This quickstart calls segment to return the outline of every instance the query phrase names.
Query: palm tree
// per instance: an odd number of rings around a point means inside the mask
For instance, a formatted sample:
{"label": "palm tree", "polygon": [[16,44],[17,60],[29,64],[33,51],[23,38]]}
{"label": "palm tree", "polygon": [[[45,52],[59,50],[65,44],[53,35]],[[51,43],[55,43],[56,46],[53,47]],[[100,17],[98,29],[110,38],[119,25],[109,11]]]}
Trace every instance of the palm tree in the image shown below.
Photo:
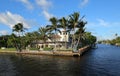
{"label": "palm tree", "polygon": [[[24,28],[22,23],[18,23],[14,25],[12,30],[14,33],[15,31],[18,36],[18,39],[16,40],[19,40],[19,43],[15,45],[18,45],[16,46],[19,51],[21,52],[22,50],[22,42],[24,41],[22,41],[20,36],[23,35],[24,29],[26,28]],[[14,35],[13,37],[15,37]]]}
{"label": "palm tree", "polygon": [[30,34],[32,34],[33,42],[37,43],[40,39],[40,35],[38,31],[35,31]]}
{"label": "palm tree", "polygon": [[47,34],[48,30],[46,28],[42,27],[40,28],[38,29],[40,30],[38,30],[40,34],[40,37],[44,42],[45,43],[48,37]]}
{"label": "palm tree", "polygon": [[74,36],[76,27],[79,23],[79,16],[80,16],[78,12],[76,12],[72,14],[69,16],[69,28],[72,32],[73,30],[72,43],[72,47],[74,47],[75,43],[75,34]]}
{"label": "palm tree", "polygon": [[62,17],[59,21],[60,24],[59,27],[64,29],[65,33],[65,48],[67,48],[67,42],[66,35],[68,34],[66,34],[68,31],[68,20],[64,17]]}
{"label": "palm tree", "polygon": [[61,32],[60,31],[58,28],[58,22],[57,18],[53,17],[51,18],[50,19],[51,25],[48,25],[46,26],[50,32],[53,31],[54,31],[55,35],[55,40],[54,38],[55,42],[55,52],[56,50],[56,44],[57,36],[56,38],[57,34],[57,31]]}
{"label": "palm tree", "polygon": [[115,34],[115,38],[117,38],[118,34],[116,32]]}
{"label": "palm tree", "polygon": [[[83,36],[82,36],[85,30],[84,27],[87,22],[85,22],[82,20],[84,17],[84,15],[81,19],[79,14],[80,13],[77,12],[73,13],[73,14],[69,16],[69,28],[72,32],[73,30],[72,43],[73,51],[75,49],[76,50],[80,41]],[[77,32],[79,32],[78,36],[78,40],[76,40],[75,32],[76,32],[76,28],[79,30]]]}
{"label": "palm tree", "polygon": [[25,29],[26,28],[24,28],[22,23],[16,23],[18,24],[14,25],[12,31],[18,33],[19,37],[21,32],[22,33],[23,33]]}
{"label": "palm tree", "polygon": [[20,41],[21,40],[17,37],[19,36],[17,36],[13,33],[12,33],[9,38],[7,42],[8,45],[15,47],[17,51],[21,52]]}
{"label": "palm tree", "polygon": [[85,34],[84,36],[85,32],[85,27],[84,29],[85,25],[86,23],[87,25],[87,22],[81,21],[80,22],[78,26],[76,26],[78,29],[75,34],[79,35],[78,36],[77,39],[78,37],[77,43],[77,47],[80,42],[82,43],[82,40],[86,39],[85,38]]}

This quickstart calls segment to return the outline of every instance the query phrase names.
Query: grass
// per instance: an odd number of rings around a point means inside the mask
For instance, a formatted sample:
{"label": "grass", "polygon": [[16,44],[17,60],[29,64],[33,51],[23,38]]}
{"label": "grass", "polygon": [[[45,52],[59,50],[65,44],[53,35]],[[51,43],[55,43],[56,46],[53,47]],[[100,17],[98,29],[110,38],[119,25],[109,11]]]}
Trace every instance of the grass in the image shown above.
{"label": "grass", "polygon": [[58,51],[73,51],[70,49],[58,49]]}
{"label": "grass", "polygon": [[37,48],[30,48],[30,50],[40,50]]}
{"label": "grass", "polygon": [[58,51],[72,51],[72,48],[66,48],[68,49],[64,48],[60,48],[62,49],[57,48]]}
{"label": "grass", "polygon": [[6,48],[4,49],[0,49],[0,51],[16,51],[16,49],[14,48]]}
{"label": "grass", "polygon": [[50,51],[54,49],[52,48],[47,47],[42,49],[45,51]]}

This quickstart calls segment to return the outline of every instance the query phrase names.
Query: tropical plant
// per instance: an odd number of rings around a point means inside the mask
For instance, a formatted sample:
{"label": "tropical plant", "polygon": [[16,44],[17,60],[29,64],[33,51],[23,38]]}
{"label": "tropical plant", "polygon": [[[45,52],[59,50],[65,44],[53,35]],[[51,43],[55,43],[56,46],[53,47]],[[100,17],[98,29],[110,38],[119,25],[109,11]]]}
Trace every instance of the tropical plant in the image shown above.
{"label": "tropical plant", "polygon": [[88,22],[80,21],[79,25],[77,26],[78,30],[76,33],[78,33],[78,40],[77,45],[81,42],[82,42],[83,39],[84,41],[85,37],[85,28],[84,28],[87,23]]}
{"label": "tropical plant", "polygon": [[18,23],[14,25],[12,30],[14,33],[15,31],[18,36],[23,35],[23,31],[24,32],[26,28],[24,28],[22,23]]}
{"label": "tropical plant", "polygon": [[40,35],[38,31],[35,31],[31,33],[32,35],[33,40],[34,38],[33,42],[34,41],[37,43],[40,39]]}
{"label": "tropical plant", "polygon": [[40,34],[40,39],[44,41],[44,44],[48,38],[47,32],[48,34],[48,29],[47,29],[43,27],[41,27],[41,29],[40,27],[38,31]]}
{"label": "tropical plant", "polygon": [[[80,18],[80,14],[77,12],[74,13],[69,16],[69,28],[72,32],[74,34],[70,34],[72,35],[72,42],[71,47],[72,47],[74,51],[76,51],[78,47],[78,43],[79,45],[82,41],[80,40],[83,40],[85,30],[84,26],[85,28],[85,24],[88,23],[83,21],[84,16]],[[76,37],[76,35],[77,35],[77,36]]]}
{"label": "tropical plant", "polygon": [[51,25],[48,25],[46,26],[49,31],[52,32],[53,31],[55,35],[54,38],[55,46],[55,50],[56,52],[56,47],[57,35],[57,31],[61,32],[60,31],[58,28],[58,22],[57,18],[53,17],[54,18],[50,18]]}
{"label": "tropical plant", "polygon": [[1,35],[0,38],[0,47],[7,47],[8,46],[7,43],[9,36],[7,35]]}
{"label": "tropical plant", "polygon": [[73,48],[75,44],[75,38],[76,40],[75,35],[75,30],[76,32],[75,28],[76,30],[76,26],[78,26],[79,22],[79,18],[80,16],[78,12],[75,12],[69,16],[69,29],[73,32],[72,41],[71,47]]}
{"label": "tropical plant", "polygon": [[59,19],[59,28],[65,29],[63,30],[65,34],[65,48],[67,48],[67,37],[66,37],[68,30],[69,32],[68,27],[68,21],[65,17],[61,17],[63,18]]}
{"label": "tropical plant", "polygon": [[12,33],[9,38],[7,42],[8,46],[10,46],[15,47],[17,51],[21,51],[20,42],[19,38],[13,33]]}
{"label": "tropical plant", "polygon": [[91,46],[95,45],[95,44],[97,40],[97,39],[93,34],[92,36],[91,32],[86,32],[85,35],[86,39],[86,43],[87,45],[91,45]]}
{"label": "tropical plant", "polygon": [[[24,43],[22,37],[20,36],[23,36],[23,32],[25,31],[25,28],[24,28],[22,23],[18,23],[14,25],[12,31],[15,32],[16,36],[13,34],[12,36],[15,41],[14,41],[16,49],[20,52],[22,51],[23,47],[22,43],[23,44]],[[17,44],[16,45],[16,43],[17,43]]]}

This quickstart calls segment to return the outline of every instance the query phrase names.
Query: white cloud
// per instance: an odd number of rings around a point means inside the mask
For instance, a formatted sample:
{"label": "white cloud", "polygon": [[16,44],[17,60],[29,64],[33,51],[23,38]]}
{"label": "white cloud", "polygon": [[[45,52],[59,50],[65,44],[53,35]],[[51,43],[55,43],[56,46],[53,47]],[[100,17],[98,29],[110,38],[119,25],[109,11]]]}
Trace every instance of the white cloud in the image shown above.
{"label": "white cloud", "polygon": [[37,3],[38,7],[39,5],[42,10],[42,13],[47,20],[50,20],[48,19],[54,16],[52,14],[48,12],[48,9],[52,6],[52,2],[51,2],[48,0],[36,0],[36,5]]}
{"label": "white cloud", "polygon": [[12,14],[12,13],[8,11],[5,13],[0,13],[0,23],[8,26],[11,28],[16,24],[19,23],[23,23],[23,26],[26,28],[30,28],[30,27],[25,19],[21,16],[17,14]]}
{"label": "white cloud", "polygon": [[106,27],[115,26],[119,26],[120,24],[120,22],[113,22],[107,21],[103,19],[97,19],[96,22],[91,22],[89,21],[87,25],[90,26],[97,26],[95,27],[102,26]]}
{"label": "white cloud", "polygon": [[51,17],[53,17],[53,15],[49,13],[49,12],[44,10],[43,13],[43,14],[48,21]]}
{"label": "white cloud", "polygon": [[88,21],[88,23],[86,27],[90,29],[90,31],[97,33],[95,34],[98,38],[98,40],[105,39],[111,39],[115,38],[114,35],[116,33],[120,34],[118,33],[120,32],[119,29],[120,25],[120,21],[115,21],[111,22],[113,21],[109,21],[102,19],[98,19],[94,22],[92,22]]}
{"label": "white cloud", "polygon": [[23,3],[28,9],[33,9],[34,8],[32,4],[32,3],[29,2],[29,0],[17,0]]}
{"label": "white cloud", "polygon": [[103,19],[97,19],[98,23],[96,24],[100,26],[110,27],[115,26],[113,27],[118,26],[120,25],[120,22],[114,22],[106,21]]}
{"label": "white cloud", "polygon": [[[44,17],[45,17],[48,21],[50,17],[51,18],[53,15],[52,14],[48,12],[49,8],[52,6],[52,2],[49,0],[35,0],[36,4],[42,9],[42,13]],[[33,9],[33,7],[32,2],[31,4],[29,0],[17,0],[23,3],[23,5],[24,3],[26,7],[27,5],[27,8],[32,9]]]}
{"label": "white cloud", "polygon": [[97,19],[99,23],[99,25],[105,26],[109,26],[109,22],[104,21],[106,20],[101,19]]}
{"label": "white cloud", "polygon": [[80,4],[81,7],[85,6],[89,1],[90,0],[82,0],[82,2]]}
{"label": "white cloud", "polygon": [[3,31],[0,31],[0,35],[7,35],[9,33],[5,30],[1,30]]}
{"label": "white cloud", "polygon": [[44,10],[48,10],[48,7],[49,9],[52,5],[52,2],[51,2],[47,0],[36,0],[36,3]]}

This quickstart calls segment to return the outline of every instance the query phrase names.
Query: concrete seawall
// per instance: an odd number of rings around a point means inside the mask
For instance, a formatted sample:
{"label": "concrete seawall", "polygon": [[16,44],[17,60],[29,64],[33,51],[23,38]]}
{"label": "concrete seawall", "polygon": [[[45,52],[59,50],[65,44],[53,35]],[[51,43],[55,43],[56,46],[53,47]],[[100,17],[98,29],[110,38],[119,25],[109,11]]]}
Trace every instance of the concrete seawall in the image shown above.
{"label": "concrete seawall", "polygon": [[90,49],[90,48],[89,44],[88,46],[83,47],[78,50],[78,52],[66,51],[53,51],[55,52],[51,51],[31,51],[25,52],[27,51],[23,52],[19,52],[16,54],[26,54],[39,55],[47,55],[60,56],[81,56],[82,54]]}
{"label": "concrete seawall", "polygon": [[81,56],[84,52],[89,51],[90,47],[89,45],[87,46],[85,46],[79,49],[78,52],[66,51],[53,51],[55,52],[51,51],[27,51],[19,52],[13,51],[15,52],[7,51],[0,51],[0,53],[10,53],[23,54],[36,55],[45,55],[58,56]]}
{"label": "concrete seawall", "polygon": [[80,56],[85,52],[89,50],[91,47],[90,45],[86,45],[88,46],[84,46],[84,47],[79,49],[79,52]]}

